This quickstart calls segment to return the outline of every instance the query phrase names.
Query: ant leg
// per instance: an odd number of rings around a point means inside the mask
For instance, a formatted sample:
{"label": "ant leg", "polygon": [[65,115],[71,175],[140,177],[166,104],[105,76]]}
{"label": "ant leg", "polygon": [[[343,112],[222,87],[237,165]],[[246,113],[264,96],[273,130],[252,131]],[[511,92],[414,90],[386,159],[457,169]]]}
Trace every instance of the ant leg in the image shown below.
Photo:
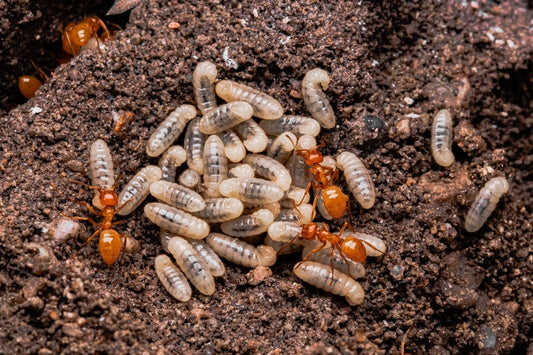
{"label": "ant leg", "polygon": [[118,221],[112,222],[111,226],[112,225],[113,226],[125,223],[126,222],[128,221],[126,220],[120,220],[122,221]]}
{"label": "ant leg", "polygon": [[81,185],[89,189],[96,190],[100,189],[100,187],[95,186],[86,184],[80,181],[71,179],[67,179],[67,182]]}
{"label": "ant leg", "polygon": [[277,251],[276,255],[278,256],[283,249],[288,246],[295,242],[295,241],[299,236],[300,235],[296,235],[296,236],[292,238],[289,242],[284,245]]}
{"label": "ant leg", "polygon": [[70,200],[76,203],[86,207],[90,212],[98,216],[100,216],[102,215],[102,211],[98,211],[92,207],[89,203],[83,201],[79,201],[72,199]]}
{"label": "ant leg", "polygon": [[347,266],[348,275],[354,279],[355,280],[356,278],[351,274],[350,267],[350,263],[346,257],[340,246],[338,246],[339,255],[340,255],[345,262]]}
{"label": "ant leg", "polygon": [[347,222],[345,222],[342,227],[341,229],[337,235],[338,236],[340,237],[344,232],[349,225],[349,223]]}
{"label": "ant leg", "polygon": [[68,260],[70,260],[74,258],[81,250],[84,247],[91,242],[92,239],[99,234],[102,230],[101,228],[98,228],[83,244]]}
{"label": "ant leg", "polygon": [[115,210],[115,214],[116,214],[126,206],[126,204],[132,201],[132,199],[130,199],[126,201],[120,206]]}
{"label": "ant leg", "polygon": [[60,212],[61,215],[69,218],[78,220],[87,221],[93,225],[98,226],[99,226],[99,223],[95,222],[92,218],[88,217],[71,216],[66,214],[62,212]]}
{"label": "ant leg", "polygon": [[326,242],[323,242],[322,244],[314,249],[306,255],[306,257],[296,264],[294,268],[298,268],[301,264],[302,263],[308,260],[311,255],[321,250],[327,245]]}

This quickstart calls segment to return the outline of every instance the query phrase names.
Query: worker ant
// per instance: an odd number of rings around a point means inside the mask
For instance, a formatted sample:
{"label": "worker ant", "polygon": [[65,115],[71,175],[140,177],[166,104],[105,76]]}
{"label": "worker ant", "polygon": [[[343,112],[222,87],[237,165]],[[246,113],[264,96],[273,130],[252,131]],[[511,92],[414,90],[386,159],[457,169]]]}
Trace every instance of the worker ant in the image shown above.
{"label": "worker ant", "polygon": [[[103,221],[95,222],[91,217],[66,216],[74,219],[86,221],[97,227],[96,231],[85,241],[82,247],[90,243],[93,238],[99,234],[99,248],[101,256],[105,263],[110,266],[114,263],[126,248],[127,240],[127,236],[114,230],[113,226],[126,222],[122,221],[111,222],[113,218],[129,201],[127,201],[117,208],[118,202],[118,198],[116,193],[116,189],[121,177],[119,177],[114,185],[110,188],[94,186],[88,185],[79,181],[73,180],[68,180],[69,182],[79,184],[93,190],[97,190],[100,204],[104,206],[101,210],[97,210],[87,202],[81,201],[71,200],[85,207],[96,216],[103,217]],[[74,258],[80,250],[70,257],[70,259]],[[121,238],[124,242],[122,243]]]}
{"label": "worker ant", "polygon": [[[87,17],[77,24],[73,23],[69,23],[62,32],[62,45],[63,51],[75,57],[80,52],[81,48],[88,44],[93,37],[95,38],[98,50],[100,48],[99,41],[106,42],[113,34],[102,20],[96,17],[91,16]],[[118,24],[112,26],[119,28]]]}

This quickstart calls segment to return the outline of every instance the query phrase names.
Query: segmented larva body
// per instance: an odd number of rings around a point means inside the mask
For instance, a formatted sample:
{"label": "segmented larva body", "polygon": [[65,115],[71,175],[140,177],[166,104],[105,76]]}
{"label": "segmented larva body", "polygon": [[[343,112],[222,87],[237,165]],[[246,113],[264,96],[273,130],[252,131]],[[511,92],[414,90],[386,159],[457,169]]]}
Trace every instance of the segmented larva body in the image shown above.
{"label": "segmented larva body", "polygon": [[265,209],[270,211],[273,214],[274,218],[279,214],[281,210],[281,205],[277,202],[273,202],[271,203],[262,203],[258,204],[250,203],[244,203],[245,210],[244,213],[246,214],[250,214],[257,211],[261,209]]}
{"label": "segmented larva body", "polygon": [[291,208],[297,206],[299,207],[300,204],[307,204],[310,200],[310,194],[307,192],[306,194],[306,188],[297,187],[292,185],[289,190],[285,192],[284,196],[280,203],[282,207]]}
{"label": "segmented larva body", "polygon": [[237,164],[229,168],[228,174],[228,178],[253,178],[255,175],[253,168],[248,164]]}
{"label": "segmented larva body", "polygon": [[261,209],[249,215],[243,215],[231,221],[225,222],[220,225],[222,232],[228,235],[236,237],[244,237],[258,235],[267,231],[269,226],[274,220],[274,216],[272,212],[266,209]]}
{"label": "segmented larva body", "polygon": [[[292,178],[292,182],[294,186],[302,188],[306,188],[310,180],[308,173],[308,167],[303,156],[294,153],[287,163],[286,166],[289,171]],[[312,150],[317,148],[316,140],[314,137],[307,135],[302,135],[298,140],[296,147],[296,150]]]}
{"label": "segmented larva body", "polygon": [[161,180],[175,182],[176,168],[185,162],[187,156],[186,152],[184,148],[180,146],[172,146],[166,150],[159,160],[158,165],[162,171],[162,175]]}
{"label": "segmented larva body", "polygon": [[192,292],[186,278],[181,271],[177,268],[169,257],[165,255],[158,255],[155,259],[155,266],[156,274],[167,291],[176,299],[182,302],[186,302],[191,298]]}
{"label": "segmented larva body", "polygon": [[243,84],[238,83],[230,80],[222,80],[216,84],[216,91],[217,95],[227,102],[240,101],[244,101],[250,104],[253,109],[253,116],[268,120],[279,119],[283,114],[283,108],[277,100],[263,92]]}
{"label": "segmented larva body", "polygon": [[[276,251],[277,255],[286,255],[301,251],[302,249],[302,245],[296,243],[288,244],[284,242],[282,242],[276,241],[272,239],[267,235],[264,240],[264,244],[271,247]],[[280,253],[281,248],[283,248],[281,251]]]}
{"label": "segmented larva body", "polygon": [[170,113],[168,117],[156,128],[148,140],[146,148],[146,152],[148,156],[153,157],[159,156],[161,154],[170,147],[183,131],[189,121],[195,117],[197,112],[193,105],[180,105],[177,109]]}
{"label": "segmented larva body", "polygon": [[451,149],[453,141],[452,117],[450,111],[446,109],[443,109],[438,112],[434,118],[431,133],[431,146],[433,158],[438,165],[446,167],[450,166],[454,161],[455,158]]}
{"label": "segmented larva body", "polygon": [[202,220],[176,208],[162,203],[150,203],[144,206],[145,215],[155,224],[162,228],[185,237],[195,239],[202,239],[209,234],[210,227],[209,227],[208,223]]}
{"label": "segmented larva body", "polygon": [[316,287],[337,295],[344,296],[349,304],[352,306],[358,305],[362,303],[364,299],[364,291],[360,284],[352,278],[345,274],[339,271],[333,273],[331,267],[314,261],[305,261],[293,269],[294,273],[302,280]]}
{"label": "segmented larva body", "polygon": [[224,145],[224,150],[227,157],[230,161],[236,163],[242,161],[246,155],[246,149],[243,143],[236,133],[230,129],[219,134],[219,138],[220,137]]}
{"label": "segmented larva body", "polygon": [[[354,279],[356,279],[364,277],[366,272],[365,268],[363,264],[352,260],[348,258],[344,259],[340,256],[338,250],[334,251],[333,256],[331,253],[331,247],[329,246],[314,253],[309,256],[308,261],[315,261],[324,265],[331,267],[331,261],[335,269]],[[304,247],[302,251],[302,258],[306,257],[317,245],[315,244],[309,244]]]}
{"label": "segmented larva body", "polygon": [[360,159],[355,154],[348,152],[343,152],[337,156],[337,166],[343,171],[348,186],[354,196],[361,206],[362,208],[369,209],[375,204],[375,190],[373,182],[368,171]]}
{"label": "segmented larva body", "polygon": [[188,188],[175,183],[164,181],[156,181],[148,188],[151,194],[158,199],[170,205],[191,213],[203,210],[207,206],[202,196]]}
{"label": "segmented larva body", "polygon": [[194,118],[189,124],[186,131],[184,138],[184,147],[187,154],[187,163],[190,169],[200,174],[203,174],[204,165],[203,158],[203,153],[205,142],[205,135],[199,131],[199,126],[200,118]]}
{"label": "segmented larva body", "polygon": [[216,65],[208,61],[202,61],[204,62],[198,63],[193,73],[192,81],[194,94],[196,99],[197,105],[202,114],[204,114],[209,110],[217,106],[214,85],[217,74]]}
{"label": "segmented larva body", "polygon": [[[283,164],[287,162],[291,155],[296,145],[297,139],[293,133],[285,132],[275,138],[268,149],[267,154],[270,157]],[[264,122],[272,122],[270,121],[261,121]]]}
{"label": "segmented larva body", "polygon": [[205,261],[191,244],[186,240],[180,237],[173,237],[168,243],[168,249],[175,259],[179,267],[193,285],[202,293],[206,295],[212,295],[215,291],[215,284],[214,279]]}
{"label": "segmented larva body", "polygon": [[204,220],[208,223],[215,223],[224,222],[232,220],[242,215],[244,208],[243,203],[239,199],[235,198],[212,198],[210,199],[205,199],[206,205],[204,209],[200,211],[195,213],[195,216]]}
{"label": "segmented larva body", "polygon": [[[110,188],[115,184],[113,163],[111,153],[106,143],[102,140],[98,139],[90,146],[89,161],[89,165],[92,183],[93,186],[106,188]],[[104,206],[99,203],[99,194],[97,190],[95,190],[95,195],[93,199],[93,205],[101,210]]]}
{"label": "segmented larva body", "polygon": [[354,237],[361,240],[365,242],[363,245],[366,251],[366,255],[372,257],[377,257],[382,256],[386,253],[387,249],[385,242],[381,239],[372,235],[370,235],[365,233],[346,231],[342,234],[342,238],[350,237]]}
{"label": "segmented larva body", "polygon": [[329,156],[323,156],[323,162],[319,164],[321,165],[321,166],[329,168],[333,171],[337,170],[337,166],[336,161],[334,157],[327,155]]}
{"label": "segmented larva body", "polygon": [[289,132],[297,136],[308,135],[315,137],[319,135],[321,129],[319,123],[315,119],[303,116],[291,115],[285,115],[277,120],[261,121],[260,124],[261,128],[269,135],[278,136],[285,132]]}
{"label": "segmented larva body", "polygon": [[254,153],[258,153],[264,151],[268,144],[268,138],[265,133],[260,127],[254,120],[250,119],[242,123],[238,126],[238,132],[243,139],[243,143],[247,150]]}
{"label": "segmented larva body", "polygon": [[[268,236],[272,239],[276,241],[284,242],[286,243],[291,241],[295,237],[301,235],[302,225],[300,222],[291,222],[281,221],[279,222],[274,222],[269,226],[268,231]],[[295,242],[297,243],[300,241],[296,240]]]}
{"label": "segmented larva body", "polygon": [[268,179],[278,185],[283,191],[287,191],[290,188],[292,181],[289,171],[280,163],[272,158],[264,155],[256,154],[248,154],[244,159],[244,163],[250,165],[254,170],[257,175],[264,177]]}
{"label": "segmented larva body", "polygon": [[471,233],[479,230],[483,225],[494,210],[499,200],[509,189],[509,182],[503,177],[496,177],[489,180],[477,195],[466,216],[465,225],[466,231]]}
{"label": "segmented larva body", "polygon": [[168,243],[173,237],[180,236],[176,234],[161,228],[160,229],[160,239],[161,245],[162,247],[165,252],[170,253],[168,249]]}
{"label": "segmented larva body", "polygon": [[209,270],[214,277],[221,276],[225,273],[225,267],[224,265],[216,253],[202,240],[196,240],[188,239],[189,244],[195,249],[205,262]]}
{"label": "segmented larva body", "polygon": [[201,180],[201,176],[197,172],[190,169],[185,169],[180,175],[178,179],[178,183],[183,186],[187,187],[191,189],[195,187],[199,184]]}
{"label": "segmented larva body", "polygon": [[282,209],[278,215],[276,216],[275,221],[298,222],[303,225],[311,223],[314,217],[314,210],[312,204],[301,204],[297,208]]}
{"label": "segmented larva body", "polygon": [[330,79],[327,72],[318,68],[316,68],[309,71],[305,76],[302,82],[302,93],[304,102],[312,117],[318,121],[321,126],[327,129],[330,129],[334,127],[336,122],[334,112],[325,94],[322,90],[327,90]]}
{"label": "segmented larva body", "polygon": [[239,199],[243,202],[256,203],[264,203],[277,202],[283,197],[284,193],[282,189],[277,185],[267,180],[255,178],[241,179],[243,178],[233,178],[222,181],[219,186],[220,193],[224,196],[229,197],[234,197]]}
{"label": "segmented larva body", "polygon": [[160,168],[152,165],[148,165],[139,171],[126,185],[118,196],[118,205],[120,210],[117,214],[124,216],[129,214],[137,208],[144,200],[148,195],[150,191],[150,187],[152,183],[162,178],[162,172]]}
{"label": "segmented larva body", "polygon": [[210,247],[221,257],[232,262],[246,267],[271,266],[276,262],[276,251],[271,247],[264,245],[260,245],[256,247],[236,238],[218,233],[211,233],[205,240]]}
{"label": "segmented larva body", "polygon": [[223,180],[227,178],[227,169],[228,163],[224,151],[224,146],[222,140],[216,135],[210,135],[206,141],[203,154],[204,170],[203,180],[205,189],[205,194],[210,197],[216,197],[220,196],[219,189],[219,185]]}
{"label": "segmented larva body", "polygon": [[241,101],[236,101],[216,107],[204,114],[200,120],[199,127],[200,132],[207,134],[216,134],[227,130],[251,118],[253,111],[252,107],[248,103]]}

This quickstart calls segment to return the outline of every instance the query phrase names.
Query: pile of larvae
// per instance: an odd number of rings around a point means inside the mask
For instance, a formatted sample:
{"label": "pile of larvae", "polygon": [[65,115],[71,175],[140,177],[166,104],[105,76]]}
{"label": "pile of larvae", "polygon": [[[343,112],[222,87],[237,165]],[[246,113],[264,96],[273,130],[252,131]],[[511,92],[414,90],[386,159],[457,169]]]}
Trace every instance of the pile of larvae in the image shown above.
{"label": "pile of larvae", "polygon": [[[162,249],[173,256],[173,261],[166,253],[155,258],[155,267],[158,277],[171,295],[181,301],[188,301],[193,293],[189,281],[203,294],[210,295],[216,291],[214,277],[224,275],[225,268],[219,257],[246,267],[267,267],[274,264],[278,255],[300,251],[305,261],[297,264],[293,270],[299,278],[322,289],[345,297],[350,305],[363,303],[364,291],[356,279],[364,276],[366,270],[362,264],[346,257],[338,245],[348,238],[357,240],[365,256],[382,256],[386,250],[384,242],[377,237],[348,230],[345,225],[340,232],[331,232],[325,223],[313,223],[316,208],[327,219],[339,218],[337,211],[328,209],[326,197],[322,198],[319,187],[315,199],[311,198],[311,186],[317,187],[305,157],[307,153],[319,152],[316,139],[322,127],[328,129],[335,127],[335,116],[323,90],[327,89],[329,77],[326,71],[317,68],[307,72],[302,83],[303,98],[311,117],[284,115],[284,109],[276,99],[254,88],[229,80],[216,81],[217,69],[213,63],[206,61],[198,64],[193,74],[193,88],[201,118],[193,105],[180,105],[154,130],[145,147],[149,157],[159,157],[158,166],[149,165],[140,170],[127,184],[119,195],[117,214],[127,215],[137,208],[150,193],[158,201],[145,204],[144,213],[148,219],[161,228]],[[325,156],[318,169],[327,171],[328,183],[333,183],[341,170],[353,195],[363,208],[372,208],[375,200],[374,185],[363,163],[352,152],[342,152],[336,158]],[[109,183],[95,177],[106,160],[111,161],[109,150],[101,139],[91,145],[90,159],[94,185],[108,187]],[[320,241],[310,231],[322,233],[330,239]],[[338,189],[342,204],[350,203],[349,198]],[[184,132],[183,146],[174,144]],[[217,95],[227,103],[218,106]],[[101,159],[106,151],[110,158]],[[92,204],[98,204],[97,195]]]}

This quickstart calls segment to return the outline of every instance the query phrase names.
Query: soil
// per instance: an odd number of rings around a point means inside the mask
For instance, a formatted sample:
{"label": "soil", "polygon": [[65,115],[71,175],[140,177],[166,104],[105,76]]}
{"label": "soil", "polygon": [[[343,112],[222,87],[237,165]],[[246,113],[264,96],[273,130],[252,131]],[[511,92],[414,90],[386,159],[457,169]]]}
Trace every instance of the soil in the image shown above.
{"label": "soil", "polygon": [[[212,2],[147,0],[131,11],[127,26],[101,51],[87,51],[61,66],[31,100],[15,108],[1,118],[0,159],[0,353],[271,353],[329,353],[400,354],[405,340],[405,351],[413,354],[500,353],[525,353],[533,340],[533,229],[532,225],[533,187],[532,167],[533,57],[532,4],[518,1],[374,2],[300,2],[250,1]],[[388,256],[366,262],[367,275],[361,282],[366,292],[365,303],[351,308],[345,300],[303,283],[291,272],[298,255],[281,257],[268,277],[258,284],[248,269],[227,263],[227,274],[217,279],[217,292],[209,298],[195,291],[189,303],[178,303],[162,288],[153,268],[154,257],[161,252],[157,230],[137,209],[119,229],[141,242],[142,249],[109,268],[101,261],[95,242],[67,261],[94,229],[83,223],[79,237],[58,244],[42,230],[61,213],[84,215],[86,210],[69,199],[90,201],[92,194],[67,179],[87,181],[88,146],[100,137],[110,145],[117,171],[129,179],[144,165],[156,162],[145,155],[143,146],[156,124],[179,104],[194,103],[190,73],[202,59],[216,62],[220,77],[250,83],[279,99],[289,113],[306,113],[300,94],[300,81],[308,70],[318,66],[331,73],[332,81],[326,92],[337,114],[338,127],[323,133],[326,154],[349,149],[364,159],[372,173],[378,194],[376,206],[364,211],[352,203],[352,216],[334,222],[337,227],[347,219],[360,231],[381,236],[388,244]],[[470,234],[463,231],[464,216],[479,189],[493,176],[507,176],[511,187],[481,231]],[[449,169],[437,166],[431,158],[429,129],[433,115],[444,106],[452,110],[455,128],[454,150],[456,161]],[[115,134],[111,111],[132,111],[136,118],[120,135]],[[1,52],[3,64],[9,60],[10,52]],[[179,29],[169,29],[169,22],[179,22]]]}

